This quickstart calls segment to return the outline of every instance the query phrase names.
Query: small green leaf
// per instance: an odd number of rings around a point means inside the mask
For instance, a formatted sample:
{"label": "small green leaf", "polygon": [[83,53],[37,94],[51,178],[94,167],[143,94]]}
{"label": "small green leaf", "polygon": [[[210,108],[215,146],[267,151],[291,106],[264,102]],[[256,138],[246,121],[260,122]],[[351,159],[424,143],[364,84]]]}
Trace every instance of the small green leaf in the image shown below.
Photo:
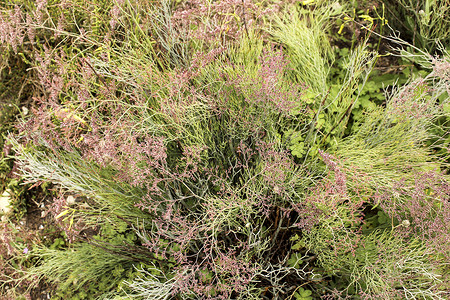
{"label": "small green leaf", "polygon": [[296,234],[290,238],[290,241],[295,241],[299,239],[299,238],[298,234]]}
{"label": "small green leaf", "polygon": [[293,250],[297,250],[301,249],[301,247],[300,243],[298,243],[294,244],[291,248]]}
{"label": "small green leaf", "polygon": [[288,266],[295,268],[298,268],[303,262],[300,258],[299,254],[297,253],[292,253],[288,261],[287,262]]}
{"label": "small green leaf", "polygon": [[303,289],[304,290],[300,291],[300,295],[303,297],[307,297],[311,295],[312,293],[312,291],[311,290],[307,290]]}

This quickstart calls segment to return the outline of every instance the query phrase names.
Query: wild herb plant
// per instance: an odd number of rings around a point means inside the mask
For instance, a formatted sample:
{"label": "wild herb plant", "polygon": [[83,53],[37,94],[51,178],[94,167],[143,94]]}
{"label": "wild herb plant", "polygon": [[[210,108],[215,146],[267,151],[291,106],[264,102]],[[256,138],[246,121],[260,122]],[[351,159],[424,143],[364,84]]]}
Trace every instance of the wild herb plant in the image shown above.
{"label": "wild herb plant", "polygon": [[[57,250],[36,245],[28,252],[39,262],[23,272],[20,280],[46,280],[59,286],[56,297],[174,299],[306,299],[328,297],[445,299],[449,284],[448,270],[449,237],[448,176],[443,173],[448,154],[435,155],[427,142],[436,138],[433,122],[447,115],[449,78],[446,58],[428,58],[435,71],[425,78],[409,82],[387,97],[385,106],[370,107],[350,132],[345,131],[378,55],[368,50],[364,42],[350,53],[346,75],[334,96],[326,79],[330,67],[325,35],[317,33],[342,9],[327,3],[311,13],[296,9],[291,23],[266,15],[282,9],[275,2],[257,3],[250,1],[187,1],[177,5],[164,0],[156,4],[138,1],[111,1],[90,13],[91,2],[72,1],[53,6],[42,0],[34,5],[2,11],[5,33],[1,42],[16,52],[27,40],[34,48],[28,58],[39,81],[32,114],[18,125],[21,134],[10,137],[22,178],[30,182],[51,181],[63,189],[49,210],[71,243]],[[63,192],[73,192],[85,198],[82,202],[69,203]],[[286,34],[295,28],[295,36]]]}

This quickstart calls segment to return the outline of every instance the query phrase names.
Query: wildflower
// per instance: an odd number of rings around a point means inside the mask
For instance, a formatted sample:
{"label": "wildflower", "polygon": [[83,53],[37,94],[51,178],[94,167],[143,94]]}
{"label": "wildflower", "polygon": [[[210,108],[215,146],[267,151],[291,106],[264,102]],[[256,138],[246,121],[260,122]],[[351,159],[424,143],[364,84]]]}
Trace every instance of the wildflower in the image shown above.
{"label": "wildflower", "polygon": [[24,254],[27,254],[29,250],[26,246],[23,251]]}

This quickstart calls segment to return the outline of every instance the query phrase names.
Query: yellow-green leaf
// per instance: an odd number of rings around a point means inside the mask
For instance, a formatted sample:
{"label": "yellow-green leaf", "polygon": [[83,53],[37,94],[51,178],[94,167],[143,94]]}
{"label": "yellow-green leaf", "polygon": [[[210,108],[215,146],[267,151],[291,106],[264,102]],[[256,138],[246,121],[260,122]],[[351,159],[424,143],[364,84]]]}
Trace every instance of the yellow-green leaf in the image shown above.
{"label": "yellow-green leaf", "polygon": [[62,212],[55,217],[55,219],[57,219],[69,213],[69,210],[66,210]]}

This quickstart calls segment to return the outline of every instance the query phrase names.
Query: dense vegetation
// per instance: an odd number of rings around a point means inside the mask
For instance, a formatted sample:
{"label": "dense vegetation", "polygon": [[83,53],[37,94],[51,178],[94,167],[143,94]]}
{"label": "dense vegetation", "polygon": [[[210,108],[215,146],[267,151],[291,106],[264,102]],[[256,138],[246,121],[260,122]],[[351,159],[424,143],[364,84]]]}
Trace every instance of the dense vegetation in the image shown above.
{"label": "dense vegetation", "polygon": [[0,225],[0,291],[5,299],[36,299],[48,295],[53,299],[446,299],[450,298],[450,179],[448,174],[450,105],[449,4],[444,1],[338,1],[170,0],[0,0],[0,159],[0,188],[3,213]]}

